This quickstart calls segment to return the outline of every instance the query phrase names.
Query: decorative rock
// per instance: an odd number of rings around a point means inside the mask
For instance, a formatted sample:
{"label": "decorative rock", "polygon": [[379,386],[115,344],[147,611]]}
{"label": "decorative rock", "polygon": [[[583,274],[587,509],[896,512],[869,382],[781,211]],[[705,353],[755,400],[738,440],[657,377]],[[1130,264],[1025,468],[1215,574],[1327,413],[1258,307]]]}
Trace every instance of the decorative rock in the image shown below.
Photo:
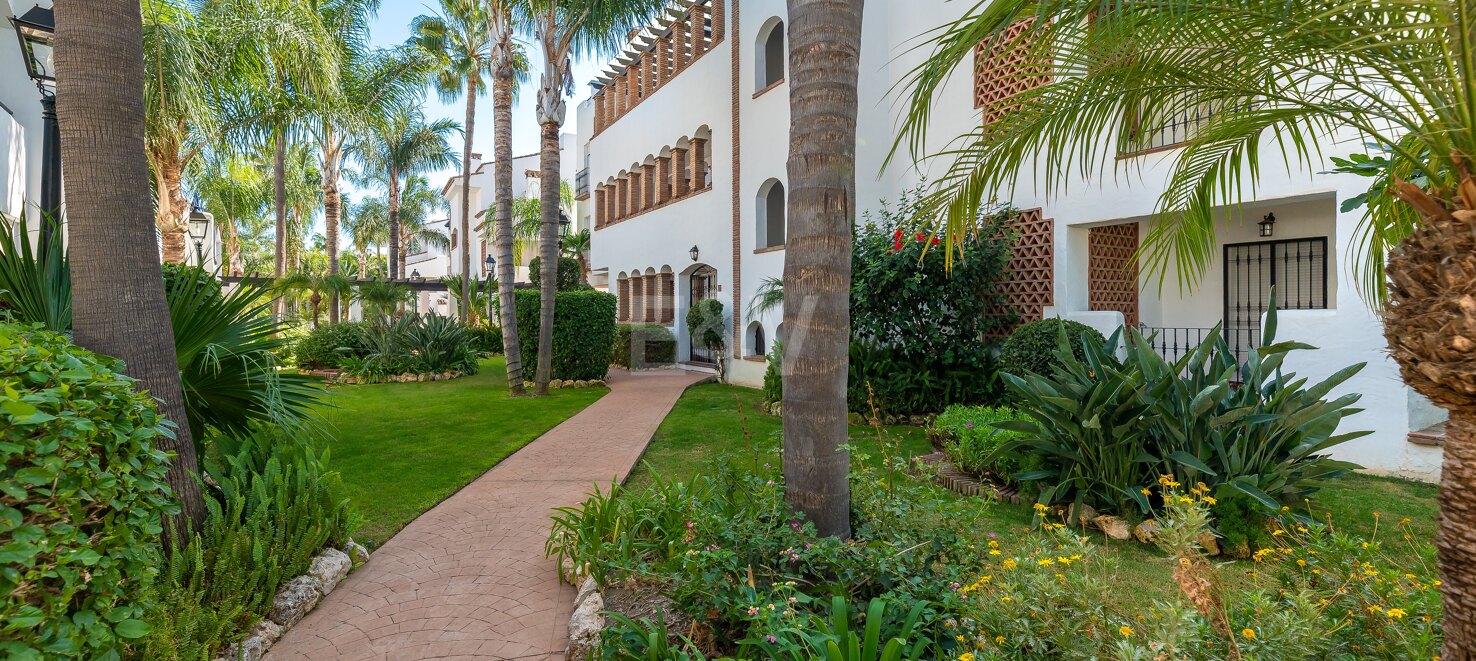
{"label": "decorative rock", "polygon": [[364,564],[369,560],[369,551],[363,546],[351,540],[347,542],[342,550],[350,559],[354,567]]}
{"label": "decorative rock", "polygon": [[1151,544],[1155,542],[1158,536],[1159,531],[1159,527],[1156,521],[1152,519],[1148,519],[1138,524],[1133,530],[1133,537],[1140,542],[1147,544]]}
{"label": "decorative rock", "polygon": [[1202,531],[1195,540],[1204,550],[1206,554],[1212,557],[1220,555],[1221,551],[1217,538],[1212,532],[1206,531]]}
{"label": "decorative rock", "polygon": [[325,550],[311,562],[308,574],[320,582],[322,595],[326,596],[331,593],[338,583],[347,576],[353,565],[351,558],[344,552],[331,548]]}
{"label": "decorative rock", "polygon": [[855,412],[850,412],[848,415],[848,423],[853,426],[865,426],[868,424],[866,418],[859,413]]}
{"label": "decorative rock", "polygon": [[564,582],[569,585],[581,585],[580,580],[583,574],[583,568],[575,565],[572,559],[565,557],[560,561],[559,575]]}
{"label": "decorative rock", "polygon": [[244,640],[228,650],[229,654],[228,658],[234,661],[260,661],[271,647],[283,634],[283,628],[270,620],[264,620],[255,626]]}
{"label": "decorative rock", "polygon": [[924,426],[927,422],[926,416],[920,415],[914,415],[909,418],[909,423],[913,426]]}
{"label": "decorative rock", "polygon": [[1110,538],[1115,540],[1124,541],[1132,538],[1131,532],[1126,522],[1120,518],[1109,515],[1103,515],[1092,519],[1092,523]]}
{"label": "decorative rock", "polygon": [[285,627],[290,627],[298,622],[311,610],[315,607],[322,596],[321,583],[315,577],[304,575],[293,579],[284,586],[275,597],[272,608],[267,617],[274,622]]}
{"label": "decorative rock", "polygon": [[584,579],[577,592],[575,602],[576,611],[584,602],[587,598],[594,594],[598,594],[598,586],[594,579],[592,577]]}
{"label": "decorative rock", "polygon": [[1089,505],[1083,503],[1078,508],[1076,506],[1074,516],[1070,518],[1080,528],[1085,529],[1089,527],[1095,519],[1099,518],[1099,512]]}
{"label": "decorative rock", "polygon": [[566,659],[571,661],[587,659],[599,642],[600,634],[605,625],[605,619],[602,613],[605,609],[603,596],[596,590],[587,595],[571,617],[568,626],[569,642],[566,653]]}

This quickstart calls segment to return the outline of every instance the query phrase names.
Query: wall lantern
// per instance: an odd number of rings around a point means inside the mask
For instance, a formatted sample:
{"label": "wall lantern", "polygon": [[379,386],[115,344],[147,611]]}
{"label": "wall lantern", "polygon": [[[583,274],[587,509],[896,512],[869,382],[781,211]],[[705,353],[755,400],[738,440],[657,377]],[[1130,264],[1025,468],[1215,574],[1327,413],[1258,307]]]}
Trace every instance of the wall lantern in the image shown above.
{"label": "wall lantern", "polygon": [[561,209],[559,212],[559,217],[560,233],[564,235],[568,234],[571,221],[565,212]]}
{"label": "wall lantern", "polygon": [[1276,221],[1275,213],[1269,213],[1264,216],[1263,220],[1258,223],[1259,231],[1259,236],[1264,237],[1273,237],[1273,227]]}
{"label": "wall lantern", "polygon": [[698,261],[699,255],[699,247],[695,245],[689,250],[689,254],[693,262]]}
{"label": "wall lantern", "polygon": [[416,270],[412,270],[410,277],[417,280],[422,277],[417,268]]}

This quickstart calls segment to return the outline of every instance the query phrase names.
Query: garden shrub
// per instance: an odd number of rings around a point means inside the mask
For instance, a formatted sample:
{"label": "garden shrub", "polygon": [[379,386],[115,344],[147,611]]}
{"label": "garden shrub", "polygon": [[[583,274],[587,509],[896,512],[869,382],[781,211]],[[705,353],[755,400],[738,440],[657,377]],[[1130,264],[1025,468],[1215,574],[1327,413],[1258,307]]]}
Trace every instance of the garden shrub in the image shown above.
{"label": "garden shrub", "polygon": [[782,370],[783,350],[783,341],[775,340],[765,360],[766,364],[762,390],[764,403],[770,403],[781,402],[783,397],[783,374]]}
{"label": "garden shrub", "polygon": [[1107,342],[1101,333],[1094,329],[1078,322],[1056,318],[1051,318],[1025,324],[1016,329],[1002,345],[1000,355],[1000,369],[1005,372],[1021,376],[1032,373],[1050,377],[1063,362],[1058,358],[1058,343],[1063,330],[1072,354],[1078,361],[1085,358],[1084,342],[1099,345]]}
{"label": "garden shrub", "polygon": [[714,349],[718,349],[726,345],[726,317],[723,303],[717,299],[704,299],[694,304],[689,308],[686,318],[686,324],[691,337],[701,345]]}
{"label": "garden shrub", "polygon": [[[575,291],[588,288],[583,278],[582,269],[578,260],[571,257],[559,257],[557,271],[556,290],[561,292],[568,291]],[[542,276],[541,265],[541,256],[535,256],[530,259],[528,267],[529,280],[535,290],[540,289]]]}
{"label": "garden shrub", "polygon": [[993,346],[987,338],[999,335],[1014,318],[993,313],[1006,302],[996,285],[1005,273],[1010,254],[1010,240],[1001,238],[1005,212],[981,218],[957,244],[961,254],[954,254],[951,269],[942,242],[926,234],[910,234],[903,230],[917,218],[923,192],[920,187],[904,192],[895,204],[886,203],[857,230],[853,246],[850,306],[853,335],[848,399],[851,410],[869,414],[868,382],[885,414],[906,415],[937,413],[950,404],[990,404],[998,397]]}
{"label": "garden shrub", "polygon": [[0,322],[0,381],[7,392],[0,410],[0,582],[0,656],[13,659],[72,658],[119,658],[120,647],[147,634],[148,588],[157,571],[162,519],[178,510],[165,482],[169,458],[155,442],[173,433],[148,394],[136,391],[134,381],[120,374],[123,364],[72,345],[60,334]]}
{"label": "garden shrub", "polygon": [[674,364],[676,357],[676,337],[668,327],[656,324],[617,324],[616,335],[612,364],[628,368],[641,368]]}
{"label": "garden shrub", "polygon": [[469,328],[473,349],[483,354],[500,355],[504,352],[502,327],[493,325],[481,324]]}
{"label": "garden shrub", "polygon": [[479,370],[471,332],[457,320],[433,313],[424,315],[411,313],[397,318],[380,317],[365,323],[362,334],[364,349],[363,356],[351,355],[342,358],[339,363],[346,374],[372,381],[405,374],[438,374],[448,372],[474,374]]}
{"label": "garden shrub", "polygon": [[362,357],[367,354],[365,335],[366,322],[342,322],[335,324],[325,324],[309,331],[305,337],[298,341],[294,349],[295,362],[300,368],[313,370],[320,369],[338,369],[345,357]]}
{"label": "garden shrub", "polygon": [[1323,480],[1357,467],[1327,458],[1326,450],[1369,432],[1336,433],[1341,420],[1359,410],[1351,407],[1361,398],[1356,392],[1325,400],[1328,393],[1362,369],[1362,364],[1347,367],[1315,385],[1280,370],[1288,352],[1311,348],[1306,344],[1275,341],[1276,316],[1273,299],[1260,347],[1241,364],[1218,330],[1192,351],[1171,362],[1164,359],[1136,329],[1128,329],[1126,358],[1118,359],[1106,344],[1086,343],[1085,359],[1079,359],[1062,344],[1056,349],[1062,366],[1049,376],[1039,374],[1005,375],[1020,412],[1029,419],[1000,425],[1024,433],[1007,441],[1005,448],[1039,457],[1043,467],[1027,477],[1041,483],[1040,503],[1082,502],[1111,513],[1147,512],[1153,503],[1144,492],[1162,475],[1172,475],[1187,484],[1205,483],[1219,500],[1238,494],[1252,498],[1267,512],[1277,511],[1283,502],[1299,503]]}
{"label": "garden shrub", "polygon": [[945,434],[944,451],[953,465],[975,476],[990,476],[1012,482],[1016,474],[1037,467],[1038,460],[1017,451],[1001,451],[1001,445],[1018,436],[1020,432],[998,429],[993,423],[1023,419],[1022,415],[1013,409],[999,407],[952,405],[934,420],[934,428]]}
{"label": "garden shrub", "polygon": [[342,547],[358,521],[348,504],[339,475],[327,469],[328,455],[283,434],[280,430],[263,429],[239,442],[222,439],[217,457],[204,462],[205,474],[218,487],[206,490],[206,520],[186,544],[166,554],[152,596],[158,607],[151,617],[152,633],[144,642],[141,659],[208,659],[217,657],[224,646],[237,641],[271,609],[274,596],[284,582],[306,572],[313,557],[326,547]]}
{"label": "garden shrub", "polygon": [[[616,299],[614,295],[589,289],[558,292],[555,301],[555,311],[552,378],[564,380],[596,380],[605,378],[613,355],[616,336]],[[541,294],[536,290],[518,290],[515,294],[518,334],[525,365],[533,365],[538,353]]]}

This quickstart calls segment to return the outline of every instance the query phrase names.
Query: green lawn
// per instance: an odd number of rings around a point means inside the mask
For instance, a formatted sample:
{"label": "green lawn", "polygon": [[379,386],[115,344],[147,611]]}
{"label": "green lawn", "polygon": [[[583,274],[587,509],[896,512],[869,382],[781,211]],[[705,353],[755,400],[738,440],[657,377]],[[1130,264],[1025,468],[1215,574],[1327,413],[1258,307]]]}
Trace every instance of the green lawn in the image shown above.
{"label": "green lawn", "polygon": [[334,387],[322,414],[330,433],[331,466],[342,474],[350,498],[365,521],[354,537],[367,543],[382,543],[419,515],[472,481],[504,458],[600,398],[607,391],[603,388],[557,389],[549,397],[512,399],[507,394],[504,362],[500,357],[482,361],[479,374],[451,381]]}
{"label": "green lawn", "polygon": [[[628,485],[637,488],[649,483],[652,470],[668,478],[687,479],[702,472],[709,462],[727,452],[740,464],[776,474],[779,470],[780,420],[761,411],[761,392],[732,386],[704,385],[689,389],[657,431],[639,467],[633,472]],[[1329,520],[1345,532],[1368,536],[1378,527],[1379,540],[1401,542],[1400,521],[1408,519],[1412,538],[1428,553],[1435,536],[1437,509],[1434,485],[1396,479],[1359,475],[1336,480],[1330,487],[1319,492],[1307,507],[1318,520]],[[1123,599],[1147,605],[1154,599],[1172,597],[1176,592],[1167,559],[1152,547],[1135,542],[1111,542],[1097,534],[1106,554],[1118,556],[1121,576],[1134,590],[1124,590]],[[1029,532],[1033,516],[1030,506],[977,500],[986,509],[994,531],[1007,540]],[[905,453],[916,455],[933,451],[918,428],[893,427],[886,430]],[[851,444],[874,456],[879,454],[874,429],[851,427]],[[1254,564],[1247,561],[1228,564],[1224,575],[1230,583],[1248,580]],[[745,424],[751,442],[744,437]]]}

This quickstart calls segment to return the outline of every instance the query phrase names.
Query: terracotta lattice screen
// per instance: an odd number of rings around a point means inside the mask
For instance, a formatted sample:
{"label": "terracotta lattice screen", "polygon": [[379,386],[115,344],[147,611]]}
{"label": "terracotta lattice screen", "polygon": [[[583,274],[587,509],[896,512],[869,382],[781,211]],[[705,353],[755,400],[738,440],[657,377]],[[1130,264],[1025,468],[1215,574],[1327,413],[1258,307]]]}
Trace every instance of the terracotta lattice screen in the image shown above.
{"label": "terracotta lattice screen", "polygon": [[987,126],[999,120],[1012,108],[1006,101],[1014,96],[1050,82],[1053,69],[1047,52],[1036,48],[1032,41],[1033,18],[1015,23],[998,38],[982,42],[975,47],[974,86],[974,107],[983,109],[982,123]]}
{"label": "terracotta lattice screen", "polygon": [[[1054,221],[1043,217],[1041,208],[1022,211],[1008,222],[1008,230],[1016,236],[1005,276],[998,284],[1000,293],[1005,297],[1005,305],[990,312],[999,316],[1015,315],[1018,325],[1042,319],[1044,308],[1054,305]],[[1000,332],[1006,335],[1014,328],[1001,328]]]}
{"label": "terracotta lattice screen", "polygon": [[1139,228],[1136,222],[1089,229],[1088,300],[1090,311],[1117,311],[1123,313],[1125,324],[1131,328],[1139,323],[1139,299],[1138,266],[1135,256],[1139,242]]}

